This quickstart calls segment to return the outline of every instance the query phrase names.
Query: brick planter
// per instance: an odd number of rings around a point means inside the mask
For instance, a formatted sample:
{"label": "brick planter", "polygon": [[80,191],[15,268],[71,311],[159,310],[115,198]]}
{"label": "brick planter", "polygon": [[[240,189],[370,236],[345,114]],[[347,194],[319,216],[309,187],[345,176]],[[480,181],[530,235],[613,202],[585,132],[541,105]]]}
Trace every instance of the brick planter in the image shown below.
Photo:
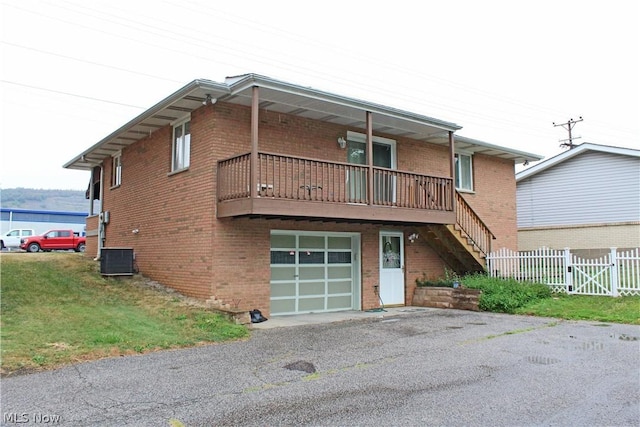
{"label": "brick planter", "polygon": [[412,304],[414,306],[441,308],[447,308],[476,311],[479,311],[478,303],[481,290],[462,288],[434,287],[416,287],[414,293]]}

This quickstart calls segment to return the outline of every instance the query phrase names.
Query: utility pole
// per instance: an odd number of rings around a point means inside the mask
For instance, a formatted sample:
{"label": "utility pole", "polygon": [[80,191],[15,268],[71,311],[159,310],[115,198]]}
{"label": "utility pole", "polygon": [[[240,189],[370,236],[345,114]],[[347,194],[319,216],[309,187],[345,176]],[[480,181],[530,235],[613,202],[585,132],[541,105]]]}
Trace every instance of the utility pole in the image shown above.
{"label": "utility pole", "polygon": [[570,149],[574,148],[573,139],[578,139],[581,137],[572,137],[572,130],[576,123],[583,121],[582,115],[581,117],[580,115],[579,120],[570,119],[565,123],[556,124],[554,121],[553,124],[554,127],[561,126],[567,130],[569,135],[568,139],[558,141],[561,142],[560,147],[567,147]]}

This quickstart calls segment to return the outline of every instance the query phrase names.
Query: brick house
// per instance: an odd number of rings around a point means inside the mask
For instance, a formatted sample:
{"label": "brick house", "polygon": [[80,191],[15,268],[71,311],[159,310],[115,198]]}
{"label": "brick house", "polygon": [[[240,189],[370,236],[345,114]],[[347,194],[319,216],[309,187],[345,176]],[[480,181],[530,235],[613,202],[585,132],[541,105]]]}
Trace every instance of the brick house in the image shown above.
{"label": "brick house", "polygon": [[538,156],[454,135],[461,126],[420,115],[251,74],[228,78],[223,84],[207,80],[194,80],[73,159],[64,167],[91,171],[88,198],[101,200],[100,212],[91,212],[87,219],[87,256],[99,257],[103,247],[133,247],[139,272],[187,295],[246,310],[257,308],[267,315],[340,310],[364,310],[411,301],[416,279],[424,274],[431,278],[442,277],[448,269],[461,273],[484,269],[484,255],[493,247],[517,248],[515,162],[540,160]]}

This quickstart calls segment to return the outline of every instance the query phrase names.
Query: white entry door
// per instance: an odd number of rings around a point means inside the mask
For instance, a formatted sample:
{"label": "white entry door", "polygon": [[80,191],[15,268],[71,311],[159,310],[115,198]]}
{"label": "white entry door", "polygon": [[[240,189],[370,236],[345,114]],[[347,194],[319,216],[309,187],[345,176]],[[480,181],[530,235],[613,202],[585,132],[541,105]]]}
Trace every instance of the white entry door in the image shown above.
{"label": "white entry door", "polygon": [[403,234],[399,232],[380,232],[380,297],[384,305],[405,305],[404,269],[404,257]]}

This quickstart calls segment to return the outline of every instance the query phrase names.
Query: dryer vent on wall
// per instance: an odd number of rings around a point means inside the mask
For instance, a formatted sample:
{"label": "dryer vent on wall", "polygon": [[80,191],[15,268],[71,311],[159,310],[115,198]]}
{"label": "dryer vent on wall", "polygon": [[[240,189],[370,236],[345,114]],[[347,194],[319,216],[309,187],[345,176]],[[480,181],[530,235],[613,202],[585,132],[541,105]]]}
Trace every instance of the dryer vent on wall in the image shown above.
{"label": "dryer vent on wall", "polygon": [[103,276],[127,275],[134,275],[134,255],[133,248],[101,248],[100,271]]}

